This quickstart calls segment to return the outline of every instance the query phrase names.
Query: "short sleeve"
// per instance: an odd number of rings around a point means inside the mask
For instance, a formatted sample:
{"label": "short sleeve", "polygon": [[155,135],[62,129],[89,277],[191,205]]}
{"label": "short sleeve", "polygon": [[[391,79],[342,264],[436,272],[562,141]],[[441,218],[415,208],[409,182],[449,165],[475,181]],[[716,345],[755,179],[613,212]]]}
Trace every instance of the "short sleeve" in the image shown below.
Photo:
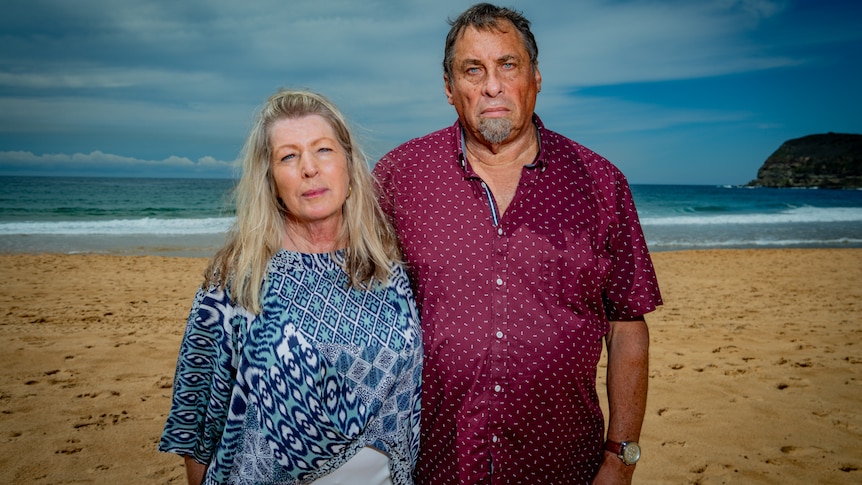
{"label": "short sleeve", "polygon": [[160,451],[189,456],[201,463],[209,463],[222,435],[229,408],[229,402],[236,373],[237,351],[237,312],[224,291],[217,289],[206,291],[200,289],[195,297],[180,348],[175,374],[171,407],[159,446]]}
{"label": "short sleeve", "polygon": [[629,320],[637,318],[656,309],[662,302],[657,279],[629,186],[624,176],[620,173],[614,185],[615,193],[613,197],[616,220],[611,232],[610,245],[613,262],[609,282],[604,296],[605,310],[609,320]]}

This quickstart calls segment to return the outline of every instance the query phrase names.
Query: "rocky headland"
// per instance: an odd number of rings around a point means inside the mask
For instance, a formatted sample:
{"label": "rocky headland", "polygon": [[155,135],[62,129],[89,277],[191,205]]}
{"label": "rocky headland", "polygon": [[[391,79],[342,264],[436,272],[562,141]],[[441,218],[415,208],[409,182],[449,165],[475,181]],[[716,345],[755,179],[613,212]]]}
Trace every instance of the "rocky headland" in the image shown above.
{"label": "rocky headland", "polygon": [[793,188],[857,189],[862,187],[862,135],[850,134],[828,133],[811,135],[786,141],[767,159],[758,171],[756,179],[746,185],[757,187]]}

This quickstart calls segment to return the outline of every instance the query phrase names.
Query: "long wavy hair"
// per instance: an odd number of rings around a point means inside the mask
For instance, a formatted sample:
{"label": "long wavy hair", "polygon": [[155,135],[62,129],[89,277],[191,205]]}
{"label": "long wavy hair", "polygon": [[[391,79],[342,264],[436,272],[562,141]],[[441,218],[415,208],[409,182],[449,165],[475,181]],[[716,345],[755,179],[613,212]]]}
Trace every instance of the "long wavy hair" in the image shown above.
{"label": "long wavy hair", "polygon": [[401,256],[396,235],[377,202],[373,179],[364,153],[356,143],[344,116],[333,103],[323,96],[309,91],[280,90],[269,98],[260,110],[242,151],[242,174],[234,190],[236,220],[229,232],[224,246],[216,253],[205,272],[205,284],[222,286],[227,289],[233,301],[257,314],[261,309],[261,289],[266,277],[268,262],[282,248],[287,212],[286,207],[278,201],[276,184],[272,175],[272,160],[271,127],[278,120],[299,118],[311,115],[320,115],[331,125],[346,155],[350,193],[342,208],[344,222],[338,238],[339,245],[346,248],[342,264],[352,288],[367,289],[388,279],[392,263],[400,260]]}

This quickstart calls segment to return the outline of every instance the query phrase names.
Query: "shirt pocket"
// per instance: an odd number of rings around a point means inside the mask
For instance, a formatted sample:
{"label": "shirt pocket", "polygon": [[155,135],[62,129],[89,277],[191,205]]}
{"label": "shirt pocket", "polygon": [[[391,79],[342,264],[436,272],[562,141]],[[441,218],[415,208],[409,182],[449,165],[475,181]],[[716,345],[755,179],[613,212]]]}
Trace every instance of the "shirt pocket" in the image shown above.
{"label": "shirt pocket", "polygon": [[540,251],[542,255],[542,278],[548,290],[553,292],[557,305],[567,307],[576,314],[591,317],[604,317],[603,294],[611,271],[612,263],[609,252],[600,245],[595,243],[589,230],[585,229],[577,232],[564,230],[560,239],[562,244],[549,244]]}

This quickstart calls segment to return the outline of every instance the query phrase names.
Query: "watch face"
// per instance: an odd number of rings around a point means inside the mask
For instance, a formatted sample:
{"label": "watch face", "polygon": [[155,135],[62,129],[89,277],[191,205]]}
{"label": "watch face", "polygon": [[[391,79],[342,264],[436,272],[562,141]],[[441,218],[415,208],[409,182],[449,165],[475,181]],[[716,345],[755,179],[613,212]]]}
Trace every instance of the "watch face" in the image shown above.
{"label": "watch face", "polygon": [[640,457],[641,453],[639,446],[636,442],[627,442],[629,443],[624,443],[623,450],[622,449],[623,454],[622,458],[624,463],[631,465],[637,463]]}

